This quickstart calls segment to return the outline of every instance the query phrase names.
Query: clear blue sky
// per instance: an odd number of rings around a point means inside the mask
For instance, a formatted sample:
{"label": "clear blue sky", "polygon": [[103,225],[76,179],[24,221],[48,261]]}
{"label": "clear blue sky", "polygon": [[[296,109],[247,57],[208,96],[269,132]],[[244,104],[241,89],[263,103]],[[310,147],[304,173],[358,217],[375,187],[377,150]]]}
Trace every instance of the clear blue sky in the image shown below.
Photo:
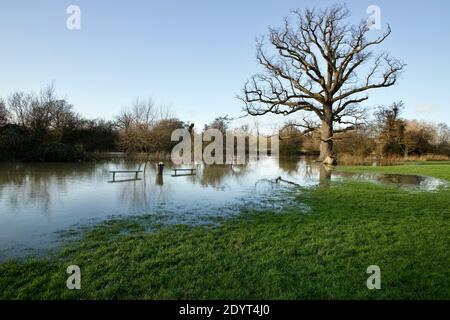
{"label": "clear blue sky", "polygon": [[[171,105],[182,120],[204,123],[219,115],[241,115],[241,104],[235,97],[248,77],[260,70],[255,61],[255,37],[266,33],[268,26],[278,26],[290,9],[315,6],[320,8],[340,1],[316,0],[225,0],[130,1],[80,0],[65,1],[45,0],[36,1],[0,0],[0,96],[4,97],[14,90],[37,91],[54,80],[58,92],[68,98],[78,112],[87,117],[111,119],[136,97],[153,97],[156,101]],[[406,62],[408,66],[397,86],[370,94],[369,107],[402,99],[406,104],[405,117],[450,123],[450,0],[405,1],[397,0],[355,0],[346,2],[355,21],[367,18],[366,8],[373,3],[381,8],[382,24],[390,23],[393,30],[391,37],[383,44],[383,49]],[[71,4],[80,5],[82,29],[78,31],[66,30],[66,8]]]}

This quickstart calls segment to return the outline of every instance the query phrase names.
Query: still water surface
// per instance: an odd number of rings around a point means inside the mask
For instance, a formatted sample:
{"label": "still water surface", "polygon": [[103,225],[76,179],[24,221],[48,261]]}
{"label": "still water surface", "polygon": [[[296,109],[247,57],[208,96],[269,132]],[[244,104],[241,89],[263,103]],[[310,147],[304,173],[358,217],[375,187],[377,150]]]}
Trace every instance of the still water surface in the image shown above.
{"label": "still water surface", "polygon": [[[178,223],[201,223],[212,217],[236,214],[243,208],[277,210],[292,203],[296,193],[295,185],[286,182],[274,183],[276,178],[281,177],[302,186],[311,186],[319,183],[319,177],[328,176],[315,161],[307,158],[274,160],[270,157],[242,165],[200,165],[195,175],[173,177],[172,165],[166,164],[163,176],[157,176],[156,164],[149,164],[144,175],[140,175],[140,180],[124,181],[112,183],[110,170],[137,170],[139,163],[124,159],[114,159],[89,163],[58,163],[0,164],[0,259],[16,254],[27,248],[46,248],[55,239],[55,232],[79,225],[94,223],[116,216],[129,216],[147,214],[164,215],[167,221]],[[353,177],[392,183],[431,186],[436,185],[436,181],[414,176],[372,175],[356,175]],[[116,180],[126,180],[134,177],[133,173],[116,175]],[[341,174],[333,173],[331,179],[340,179],[350,176]]]}

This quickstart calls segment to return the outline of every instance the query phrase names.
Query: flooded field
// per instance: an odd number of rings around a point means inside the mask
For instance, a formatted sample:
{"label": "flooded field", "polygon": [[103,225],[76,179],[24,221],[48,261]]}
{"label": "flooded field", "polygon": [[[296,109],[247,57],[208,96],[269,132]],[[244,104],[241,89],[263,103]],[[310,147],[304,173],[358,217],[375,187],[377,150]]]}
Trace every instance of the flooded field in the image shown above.
{"label": "flooded field", "polygon": [[126,159],[113,159],[89,163],[58,163],[0,164],[0,259],[28,248],[47,248],[56,240],[55,232],[82,225],[99,222],[114,216],[137,216],[145,214],[162,216],[167,223],[203,223],[212,217],[220,217],[237,214],[244,208],[262,210],[278,210],[284,206],[294,203],[298,185],[307,187],[326,182],[329,179],[345,179],[352,178],[409,187],[432,189],[442,184],[440,180],[415,176],[336,173],[325,169],[312,159],[305,158],[295,159],[278,159],[267,158],[256,161],[251,161],[244,165],[198,165],[194,175],[174,176],[173,166],[166,162],[163,175],[158,175],[156,163],[149,163],[144,173],[139,173],[139,180],[134,180],[135,173],[121,173],[116,175],[114,183],[110,170],[137,170],[140,164]]}

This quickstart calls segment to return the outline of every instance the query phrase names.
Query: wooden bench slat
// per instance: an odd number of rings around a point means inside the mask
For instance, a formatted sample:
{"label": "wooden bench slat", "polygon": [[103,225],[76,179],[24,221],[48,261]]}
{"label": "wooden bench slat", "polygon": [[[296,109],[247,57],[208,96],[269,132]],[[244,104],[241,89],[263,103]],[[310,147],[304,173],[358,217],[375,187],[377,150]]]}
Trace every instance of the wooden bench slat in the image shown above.
{"label": "wooden bench slat", "polygon": [[[185,176],[194,175],[194,172],[198,169],[194,168],[173,168],[174,174],[173,176]],[[181,171],[182,172],[190,172],[186,174],[179,174],[177,173]]]}
{"label": "wooden bench slat", "polygon": [[117,173],[134,173],[135,175],[135,180],[138,180],[138,173],[144,172],[141,170],[111,170],[110,172],[113,176],[113,180],[111,181],[115,182],[115,177]]}

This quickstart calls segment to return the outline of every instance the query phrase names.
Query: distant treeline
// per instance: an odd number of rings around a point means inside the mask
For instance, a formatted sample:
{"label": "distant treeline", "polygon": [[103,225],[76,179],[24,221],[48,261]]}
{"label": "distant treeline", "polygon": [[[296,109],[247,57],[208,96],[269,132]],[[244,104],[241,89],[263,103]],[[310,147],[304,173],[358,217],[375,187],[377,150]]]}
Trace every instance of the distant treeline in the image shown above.
{"label": "distant treeline", "polygon": [[167,108],[157,108],[152,101],[142,101],[136,100],[129,109],[124,109],[114,121],[97,120],[89,120],[76,113],[70,103],[56,94],[54,86],[51,85],[41,90],[38,94],[22,92],[14,92],[6,98],[0,98],[0,161],[46,161],[51,162],[82,161],[90,158],[90,154],[96,152],[115,152],[119,151],[130,152],[170,152],[173,144],[170,140],[171,133],[175,128],[184,127],[184,123],[170,116]]}
{"label": "distant treeline", "polygon": [[[166,157],[178,142],[170,140],[172,133],[175,129],[184,128],[193,133],[194,125],[188,122],[184,122],[175,117],[170,108],[156,105],[151,99],[145,100],[135,99],[128,108],[124,108],[113,121],[95,120],[85,119],[74,111],[72,105],[56,94],[54,86],[51,85],[41,90],[39,94],[20,92],[15,92],[4,99],[0,99],[0,161],[37,161],[54,162],[83,161],[89,159],[93,153],[104,152],[113,152],[142,153]],[[227,117],[218,117],[199,131],[211,128],[217,129],[225,134],[229,129],[229,124],[231,120]],[[246,125],[238,129],[239,133],[248,135],[252,133]]]}
{"label": "distant treeline", "polygon": [[48,86],[38,94],[19,92],[15,92],[5,99],[0,99],[0,160],[7,161],[81,161],[86,159],[88,152],[99,151],[109,151],[116,150],[116,142],[118,133],[113,122],[98,120],[88,120],[75,113],[71,104],[57,96],[53,86]]}
{"label": "distant treeline", "polygon": [[[135,100],[130,107],[123,109],[114,121],[94,120],[85,119],[73,110],[73,106],[56,94],[54,87],[51,85],[41,90],[39,94],[16,92],[0,100],[0,161],[82,161],[88,159],[90,154],[97,152],[123,152],[167,155],[178,142],[171,141],[171,134],[175,129],[184,128],[194,132],[193,124],[177,119],[167,107],[158,106],[151,100]],[[428,154],[450,156],[450,128],[444,123],[436,124],[406,120],[400,117],[403,103],[394,103],[393,105],[379,108],[371,119],[363,122],[352,130],[341,134],[337,128],[333,139],[335,151],[339,158],[362,159],[366,158],[395,156],[400,157],[419,156]],[[311,131],[305,134],[294,123],[288,123],[281,130],[279,147],[281,155],[319,154],[320,136],[319,131]],[[232,131],[236,134],[245,136],[258,135],[259,129],[246,125],[230,130],[229,125],[232,120],[227,117],[218,117],[199,131],[214,128],[224,133]]]}

